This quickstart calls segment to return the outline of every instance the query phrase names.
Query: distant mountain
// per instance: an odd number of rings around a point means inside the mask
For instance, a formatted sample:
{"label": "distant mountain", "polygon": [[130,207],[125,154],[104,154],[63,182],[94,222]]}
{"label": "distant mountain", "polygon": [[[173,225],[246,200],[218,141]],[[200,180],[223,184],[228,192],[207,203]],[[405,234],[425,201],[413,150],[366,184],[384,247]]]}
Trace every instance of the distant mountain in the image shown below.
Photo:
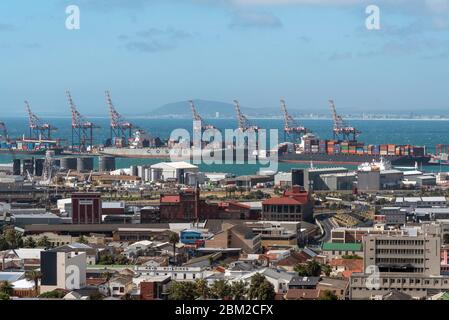
{"label": "distant mountain", "polygon": [[[221,118],[231,118],[235,117],[235,106],[230,103],[215,101],[203,100],[199,99],[194,101],[198,113],[204,118],[215,118],[217,115]],[[167,117],[188,118],[192,116],[190,106],[188,101],[182,101],[180,102],[170,103],[157,108],[147,115],[153,117]],[[256,117],[260,116],[262,117],[275,115],[279,116],[279,109],[271,108],[252,108],[241,106],[241,109],[244,114],[250,117]]]}

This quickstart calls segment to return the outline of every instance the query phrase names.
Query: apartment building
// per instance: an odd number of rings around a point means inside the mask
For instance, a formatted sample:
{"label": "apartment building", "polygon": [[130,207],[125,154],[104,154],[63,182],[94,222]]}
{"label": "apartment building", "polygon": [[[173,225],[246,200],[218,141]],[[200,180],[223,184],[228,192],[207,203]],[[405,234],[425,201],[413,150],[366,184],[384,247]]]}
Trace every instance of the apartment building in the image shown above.
{"label": "apartment building", "polygon": [[392,290],[397,290],[405,293],[415,298],[422,298],[440,291],[449,289],[449,277],[442,276],[440,270],[441,226],[437,224],[427,224],[419,228],[409,229],[407,233],[394,235],[378,234],[371,234],[363,238],[364,264],[364,273],[353,273],[350,282],[350,295],[352,299],[369,299],[375,296],[383,295]]}

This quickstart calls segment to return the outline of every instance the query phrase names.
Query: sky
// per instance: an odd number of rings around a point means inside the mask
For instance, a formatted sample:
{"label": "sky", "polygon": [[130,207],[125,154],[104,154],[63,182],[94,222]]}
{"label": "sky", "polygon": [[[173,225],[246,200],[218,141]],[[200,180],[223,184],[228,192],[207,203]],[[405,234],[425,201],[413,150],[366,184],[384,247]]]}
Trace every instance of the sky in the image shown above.
{"label": "sky", "polygon": [[[449,0],[158,0],[1,0],[0,8],[0,117],[25,115],[24,100],[28,100],[35,114],[69,114],[65,91],[69,89],[80,111],[88,115],[107,115],[104,90],[110,90],[117,109],[125,115],[147,114],[164,104],[192,99],[203,99],[230,102],[237,98],[243,106],[258,108],[277,107],[281,98],[285,98],[290,108],[312,112],[327,111],[329,98],[333,98],[341,112],[366,112],[415,113],[438,112],[449,115]],[[367,18],[366,7],[373,4],[380,8],[380,30],[368,30],[364,24]],[[80,8],[80,30],[66,29],[66,7],[75,4]]]}

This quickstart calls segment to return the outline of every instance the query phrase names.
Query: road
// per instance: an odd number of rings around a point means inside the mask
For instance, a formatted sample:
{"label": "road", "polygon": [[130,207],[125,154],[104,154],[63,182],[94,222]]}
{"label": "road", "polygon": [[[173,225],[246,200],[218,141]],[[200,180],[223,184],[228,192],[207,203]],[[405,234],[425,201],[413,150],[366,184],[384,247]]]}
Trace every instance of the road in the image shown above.
{"label": "road", "polygon": [[319,221],[323,228],[324,232],[323,236],[319,239],[322,242],[329,242],[331,239],[331,230],[335,228],[336,227],[329,218],[332,216],[322,215],[315,218]]}

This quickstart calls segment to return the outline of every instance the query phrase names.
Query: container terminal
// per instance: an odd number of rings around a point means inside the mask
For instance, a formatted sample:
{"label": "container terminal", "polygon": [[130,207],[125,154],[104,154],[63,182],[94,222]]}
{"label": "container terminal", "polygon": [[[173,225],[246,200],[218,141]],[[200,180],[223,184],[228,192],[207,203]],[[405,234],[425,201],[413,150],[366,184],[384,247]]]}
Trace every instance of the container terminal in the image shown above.
{"label": "container terminal", "polygon": [[[183,141],[172,141],[153,136],[124,118],[116,109],[109,91],[105,92],[107,106],[110,118],[110,137],[100,145],[94,145],[95,130],[102,129],[82,115],[78,110],[71,93],[67,90],[66,94],[72,118],[70,144],[66,143],[67,139],[54,138],[52,133],[58,129],[33,113],[29,103],[25,100],[25,105],[29,120],[29,132],[18,139],[9,136],[6,122],[0,122],[0,153],[18,155],[29,155],[44,156],[48,150],[52,152],[57,156],[62,155],[82,156],[97,155],[125,158],[169,158],[177,148],[182,147],[189,149],[194,153],[194,147],[185,145]],[[376,145],[368,144],[358,140],[362,132],[345,122],[342,116],[338,114],[333,100],[329,100],[333,121],[332,133],[333,139],[321,139],[309,129],[299,124],[288,112],[285,100],[281,99],[280,110],[284,118],[284,141],[274,149],[265,151],[265,154],[277,153],[279,161],[288,162],[328,164],[326,163],[357,165],[374,160],[379,162],[381,157],[386,159],[394,165],[449,165],[447,146],[437,145],[435,154],[428,153],[425,146],[416,146],[408,144],[400,145],[388,143]],[[241,110],[239,102],[234,100],[237,122],[237,128],[242,132],[253,132],[258,133],[261,128],[251,123]],[[209,154],[213,152],[222,152],[235,146],[222,144],[215,142],[211,142],[201,145],[202,152]],[[198,113],[192,100],[185,106],[191,108],[193,120],[200,124],[201,133],[209,129],[216,129],[211,125],[206,123]],[[261,157],[261,154],[247,156]]]}

